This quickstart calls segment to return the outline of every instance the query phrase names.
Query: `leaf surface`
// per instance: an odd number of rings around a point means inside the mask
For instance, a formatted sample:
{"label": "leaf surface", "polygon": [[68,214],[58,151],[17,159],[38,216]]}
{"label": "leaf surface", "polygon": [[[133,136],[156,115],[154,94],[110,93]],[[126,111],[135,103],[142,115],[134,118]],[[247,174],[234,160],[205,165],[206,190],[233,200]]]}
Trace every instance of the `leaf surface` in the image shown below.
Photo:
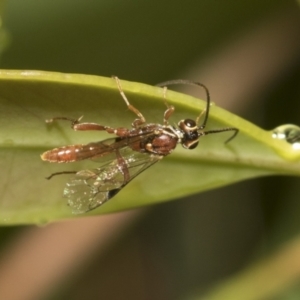
{"label": "leaf surface", "polygon": [[[44,162],[40,159],[40,154],[52,148],[71,144],[83,144],[112,137],[104,132],[76,132],[72,130],[69,123],[61,121],[50,125],[45,123],[45,119],[60,116],[75,118],[84,116],[83,121],[97,123],[114,127],[123,127],[130,128],[132,122],[136,117],[126,106],[119,93],[114,79],[97,76],[36,71],[1,70],[0,76],[0,224],[38,224],[73,216],[62,194],[68,175],[57,176],[50,180],[45,179],[50,173],[68,170],[79,170],[100,167],[96,162],[86,161],[64,164],[59,164]],[[107,203],[88,214],[102,214],[166,201],[222,186],[253,177],[279,174],[300,175],[300,152],[284,141],[274,139],[271,132],[263,130],[252,124],[212,104],[210,114],[206,130],[227,127],[238,127],[240,131],[237,137],[228,144],[224,143],[233,132],[207,135],[201,138],[198,148],[191,150],[183,149],[179,144],[174,152],[130,182],[120,193]],[[122,87],[129,101],[143,113],[148,123],[162,123],[165,109],[162,88],[121,80]],[[195,119],[205,107],[205,102],[187,95],[167,90],[167,103],[174,105],[176,109],[170,120],[170,124],[176,124],[179,120],[187,118]]]}

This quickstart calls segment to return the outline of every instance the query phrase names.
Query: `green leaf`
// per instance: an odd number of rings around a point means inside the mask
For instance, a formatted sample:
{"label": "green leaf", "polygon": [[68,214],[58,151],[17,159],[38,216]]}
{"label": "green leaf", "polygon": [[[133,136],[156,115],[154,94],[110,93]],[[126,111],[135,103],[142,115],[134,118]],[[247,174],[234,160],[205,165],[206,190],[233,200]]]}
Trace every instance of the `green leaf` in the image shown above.
{"label": "green leaf", "polygon": [[[40,159],[40,154],[55,147],[71,144],[79,144],[102,140],[111,136],[104,132],[76,132],[71,129],[69,123],[62,121],[50,125],[45,123],[45,119],[60,116],[77,118],[83,115],[85,122],[93,122],[114,127],[130,127],[132,122],[136,117],[126,106],[119,93],[114,79],[88,75],[55,73],[38,71],[23,71],[1,70],[0,75],[0,206],[0,224],[11,224],[44,223],[50,221],[73,216],[62,194],[68,175],[57,176],[49,180],[45,179],[50,173],[68,170],[78,170],[98,167],[97,162],[85,161],[66,164],[58,164],[45,162]],[[228,144],[224,143],[232,132],[209,135],[201,138],[199,145],[195,150],[186,150],[179,145],[174,152],[130,182],[120,193],[107,203],[88,214],[101,214],[167,201],[253,177],[278,174],[300,175],[300,151],[294,150],[291,144],[272,138],[272,133],[261,129],[250,123],[212,104],[207,130],[225,127],[235,127],[240,129],[238,136]],[[129,101],[143,113],[148,123],[162,123],[165,106],[163,100],[163,92],[162,88],[121,80],[122,87]],[[170,125],[186,118],[195,119],[205,107],[205,102],[187,95],[167,90],[167,102],[177,108],[170,120]]]}

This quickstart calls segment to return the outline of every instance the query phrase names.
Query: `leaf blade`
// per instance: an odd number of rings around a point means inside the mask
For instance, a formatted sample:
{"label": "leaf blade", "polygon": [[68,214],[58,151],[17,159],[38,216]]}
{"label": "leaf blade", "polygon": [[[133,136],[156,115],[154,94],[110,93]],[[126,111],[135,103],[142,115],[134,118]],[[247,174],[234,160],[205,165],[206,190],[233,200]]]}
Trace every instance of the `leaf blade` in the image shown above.
{"label": "leaf blade", "polygon": [[[65,170],[76,170],[98,167],[93,162],[84,162],[69,164],[51,164],[40,160],[41,153],[54,147],[77,143],[86,143],[110,137],[107,133],[91,132],[74,132],[66,121],[47,126],[43,120],[58,116],[77,118],[84,114],[84,121],[95,122],[111,126],[129,127],[136,116],[126,108],[113,79],[96,76],[37,71],[19,71],[1,70],[0,75],[0,164],[1,171],[0,180],[0,224],[17,224],[42,223],[73,216],[61,195],[67,178],[63,175],[48,181],[44,178],[54,172]],[[271,132],[265,131],[252,124],[217,107],[212,105],[207,129],[211,129],[232,126],[240,129],[239,136],[228,144],[224,144],[230,132],[202,137],[198,148],[194,150],[183,149],[179,146],[172,154],[136,178],[113,199],[90,214],[101,214],[165,201],[257,176],[280,174],[300,175],[299,152],[293,150],[289,144],[272,138]],[[162,122],[165,107],[162,99],[163,89],[138,83],[128,82],[121,80],[121,84],[130,102],[140,110],[151,123]],[[185,118],[195,118],[205,107],[205,102],[183,94],[167,91],[167,101],[176,108],[171,124]]]}

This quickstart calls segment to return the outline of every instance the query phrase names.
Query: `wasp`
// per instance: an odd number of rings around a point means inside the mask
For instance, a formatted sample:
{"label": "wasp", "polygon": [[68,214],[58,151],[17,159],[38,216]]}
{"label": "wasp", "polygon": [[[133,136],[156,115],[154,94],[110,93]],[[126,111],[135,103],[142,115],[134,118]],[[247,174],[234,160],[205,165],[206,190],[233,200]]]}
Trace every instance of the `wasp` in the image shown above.
{"label": "wasp", "polygon": [[[75,214],[88,212],[102,205],[117,194],[132,180],[141,173],[169,154],[180,144],[187,149],[195,149],[198,145],[200,138],[205,135],[232,131],[232,136],[225,143],[229,142],[237,135],[239,130],[233,127],[228,127],[210,130],[205,130],[209,115],[210,107],[210,96],[208,88],[203,83],[185,80],[174,80],[161,83],[156,86],[164,87],[164,101],[167,108],[163,116],[163,124],[147,123],[142,113],[130,103],[122,89],[120,81],[117,77],[114,77],[119,91],[128,109],[138,117],[133,121],[131,129],[120,127],[116,128],[89,122],[81,122],[82,117],[75,119],[64,117],[56,117],[45,121],[49,123],[59,120],[70,121],[72,130],[79,131],[105,131],[116,136],[102,141],[64,146],[47,151],[41,155],[41,160],[53,163],[66,163],[89,159],[96,161],[100,158],[104,160],[98,168],[75,171],[66,171],[53,173],[47,179],[63,174],[74,174],[67,182],[62,195],[68,199],[68,204]],[[177,126],[170,125],[168,120],[176,109],[167,103],[165,95],[167,87],[175,84],[188,84],[203,88],[206,94],[206,109],[200,113],[196,119],[184,119],[179,121]],[[198,124],[203,115],[202,125]]]}

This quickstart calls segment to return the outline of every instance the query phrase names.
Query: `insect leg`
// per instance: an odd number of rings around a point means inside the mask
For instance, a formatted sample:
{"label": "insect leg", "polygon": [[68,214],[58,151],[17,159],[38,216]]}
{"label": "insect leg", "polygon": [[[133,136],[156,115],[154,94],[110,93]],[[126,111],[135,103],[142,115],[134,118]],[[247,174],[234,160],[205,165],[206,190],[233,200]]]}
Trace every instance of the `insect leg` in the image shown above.
{"label": "insect leg", "polygon": [[83,117],[84,116],[82,116],[77,119],[74,119],[66,117],[55,117],[51,119],[47,119],[46,122],[48,124],[52,123],[55,121],[59,120],[63,120],[71,122],[71,128],[76,131],[81,130],[81,131],[94,130],[105,130],[109,129],[109,127],[100,125],[95,123],[80,123],[80,122]]}
{"label": "insect leg", "polygon": [[113,78],[114,78],[117,84],[119,91],[129,110],[130,110],[138,116],[138,118],[133,121],[132,125],[135,129],[136,128],[141,125],[145,123],[146,122],[145,118],[141,112],[136,108],[132,105],[131,105],[126,96],[123,90],[122,89],[119,78],[114,76]]}
{"label": "insect leg", "polygon": [[51,119],[46,120],[46,123],[51,123],[57,120],[63,120],[71,122],[71,128],[76,131],[106,131],[107,133],[114,134],[121,137],[130,135],[129,134],[130,130],[127,129],[122,127],[118,128],[115,128],[94,123],[84,122],[86,123],[80,123],[80,121],[83,117],[82,115],[79,119],[74,119],[66,117],[55,117]]}
{"label": "insect leg", "polygon": [[111,127],[105,126],[103,126],[96,123],[80,123],[80,120],[84,117],[82,116],[77,119],[74,119],[66,117],[55,117],[51,119],[47,119],[46,122],[47,123],[49,124],[52,123],[57,120],[63,120],[71,122],[71,128],[76,131],[99,130],[106,130],[110,128]]}
{"label": "insect leg", "polygon": [[164,102],[167,107],[167,109],[164,113],[164,117],[163,121],[165,126],[169,125],[168,120],[174,112],[175,111],[175,107],[171,105],[170,106],[166,100],[167,86],[164,86],[163,89],[163,96]]}
{"label": "insect leg", "polygon": [[116,155],[118,163],[118,167],[119,166],[124,177],[124,185],[126,185],[130,180],[130,176],[127,164],[126,163],[126,162],[119,152],[119,150],[116,150]]}
{"label": "insect leg", "polygon": [[61,172],[56,172],[51,174],[50,176],[46,177],[46,179],[50,180],[51,178],[58,175],[69,174],[75,174],[78,172],[76,171],[63,171]]}
{"label": "insect leg", "polygon": [[178,79],[180,80],[173,80],[160,83],[155,86],[165,87],[171,85],[184,84],[189,85],[198,86],[203,88],[206,94],[207,101],[206,108],[204,111],[204,113],[202,111],[200,114],[197,118],[196,120],[199,121],[199,120],[203,114],[204,114],[204,118],[203,122],[201,126],[199,126],[200,129],[204,129],[206,126],[207,120],[208,120],[210,105],[210,94],[208,88],[203,84],[198,82],[186,80]]}
{"label": "insect leg", "polygon": [[52,123],[57,120],[63,120],[71,122],[71,128],[74,129],[74,126],[79,123],[80,123],[80,120],[84,117],[82,116],[77,119],[74,119],[66,117],[56,117],[49,119],[47,119],[44,121],[48,124]]}
{"label": "insect leg", "polygon": [[[198,116],[195,121],[198,127],[199,121],[200,120],[202,116],[206,114],[206,109],[204,109]],[[202,128],[201,126],[200,128]]]}

